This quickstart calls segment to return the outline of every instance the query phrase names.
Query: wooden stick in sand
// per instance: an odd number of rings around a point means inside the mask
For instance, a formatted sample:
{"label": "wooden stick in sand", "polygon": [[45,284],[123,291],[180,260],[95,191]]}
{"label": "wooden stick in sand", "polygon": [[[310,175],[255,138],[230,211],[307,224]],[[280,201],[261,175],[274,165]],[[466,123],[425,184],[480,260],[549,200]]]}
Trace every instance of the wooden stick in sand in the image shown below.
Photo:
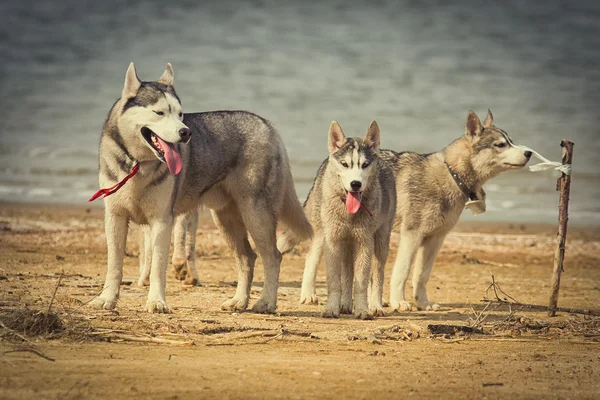
{"label": "wooden stick in sand", "polygon": [[[563,265],[566,241],[568,216],[568,207],[570,191],[571,176],[563,172],[557,182],[557,189],[560,193],[559,204],[559,210],[558,241],[555,253],[553,273],[551,284],[551,290],[548,310],[548,316],[552,317],[556,315],[557,305],[561,274],[563,270]],[[574,143],[566,139],[561,140],[562,154],[562,165],[571,165],[572,161],[573,147]]]}

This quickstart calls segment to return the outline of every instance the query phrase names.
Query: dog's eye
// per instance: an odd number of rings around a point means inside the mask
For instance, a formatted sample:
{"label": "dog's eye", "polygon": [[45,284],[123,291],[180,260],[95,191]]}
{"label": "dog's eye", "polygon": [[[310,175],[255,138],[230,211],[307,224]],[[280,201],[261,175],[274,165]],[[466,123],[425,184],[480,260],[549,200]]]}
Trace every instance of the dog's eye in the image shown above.
{"label": "dog's eye", "polygon": [[362,168],[364,169],[367,168],[370,164],[369,162],[365,162],[362,164]]}
{"label": "dog's eye", "polygon": [[154,111],[157,115],[162,116],[164,115],[164,112],[160,111]]}
{"label": "dog's eye", "polygon": [[499,148],[504,148],[506,145],[506,143],[502,142],[498,143],[496,143],[495,146]]}
{"label": "dog's eye", "polygon": [[343,167],[348,168],[348,166],[347,162],[343,161],[340,161],[340,163]]}
{"label": "dog's eye", "polygon": [[181,112],[179,112],[178,116],[181,117],[183,116],[183,113]]}

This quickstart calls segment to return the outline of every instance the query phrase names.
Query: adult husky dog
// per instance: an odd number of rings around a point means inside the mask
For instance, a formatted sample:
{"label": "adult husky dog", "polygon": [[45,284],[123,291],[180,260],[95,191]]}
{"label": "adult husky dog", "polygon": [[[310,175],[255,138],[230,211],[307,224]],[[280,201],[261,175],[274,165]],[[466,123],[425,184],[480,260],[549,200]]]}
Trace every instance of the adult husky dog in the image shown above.
{"label": "adult husky dog", "polygon": [[243,310],[247,308],[256,255],[250,246],[247,233],[251,235],[265,267],[265,281],[261,297],[252,309],[256,312],[275,312],[281,255],[276,246],[276,229],[278,220],[300,236],[308,239],[313,232],[303,212],[294,188],[286,151],[279,135],[268,121],[251,113],[240,111],[225,111],[183,114],[181,104],[173,86],[173,70],[169,63],[158,82],[140,82],[132,62],[127,71],[121,98],[115,102],[105,122],[100,142],[99,161],[99,186],[116,185],[98,193],[113,194],[105,199],[105,224],[108,252],[108,269],[103,292],[94,303],[98,307],[111,310],[116,306],[122,276],[123,260],[129,221],[149,226],[151,257],[150,285],[146,308],[150,312],[168,312],[165,295],[167,261],[174,217],[196,209],[201,203],[211,209],[214,220],[235,254],[238,271],[238,284],[235,296],[221,306],[227,310]]}
{"label": "adult husky dog", "polygon": [[[447,234],[455,225],[468,201],[485,200],[484,183],[503,172],[525,167],[532,153],[513,146],[513,142],[506,132],[494,125],[492,113],[489,109],[483,126],[474,112],[469,111],[464,135],[439,152],[428,154],[419,154],[412,152],[397,152],[390,150],[381,150],[380,157],[393,168],[398,201],[394,226],[400,233],[399,248],[392,274],[390,292],[390,306],[401,311],[410,311],[413,305],[405,299],[405,287],[411,268],[414,264],[413,281],[413,295],[418,310],[439,310],[439,305],[429,301],[426,288],[435,260]],[[315,287],[315,275],[307,274],[305,268],[300,303],[317,303]],[[280,238],[279,247],[282,252],[288,252],[297,242],[284,237]]]}
{"label": "adult husky dog", "polygon": [[[337,318],[342,313],[352,314],[353,310],[353,280],[354,284],[354,315],[361,319],[372,319],[374,315],[383,315],[381,296],[385,264],[387,259],[396,206],[396,197],[393,170],[379,158],[380,131],[376,121],[372,122],[364,139],[346,138],[339,124],[333,121],[329,130],[329,157],[320,167],[304,207],[315,233],[306,261],[303,282],[303,292],[310,286],[310,296],[316,301],[314,286],[317,266],[324,251],[327,269],[328,299],[322,317]],[[285,232],[279,242],[280,248],[288,248],[291,242],[298,242],[296,235]],[[368,293],[373,254],[375,258],[369,298]]]}

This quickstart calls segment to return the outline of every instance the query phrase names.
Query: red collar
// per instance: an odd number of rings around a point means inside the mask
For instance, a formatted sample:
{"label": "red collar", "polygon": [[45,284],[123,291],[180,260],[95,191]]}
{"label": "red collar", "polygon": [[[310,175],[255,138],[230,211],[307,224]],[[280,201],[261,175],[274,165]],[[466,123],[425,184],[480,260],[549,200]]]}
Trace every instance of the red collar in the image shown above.
{"label": "red collar", "polygon": [[119,182],[113,186],[109,188],[103,188],[97,191],[87,202],[91,202],[101,196],[105,198],[110,195],[116,192],[131,178],[138,172],[139,168],[139,163],[136,163],[133,168],[131,172],[124,178]]}

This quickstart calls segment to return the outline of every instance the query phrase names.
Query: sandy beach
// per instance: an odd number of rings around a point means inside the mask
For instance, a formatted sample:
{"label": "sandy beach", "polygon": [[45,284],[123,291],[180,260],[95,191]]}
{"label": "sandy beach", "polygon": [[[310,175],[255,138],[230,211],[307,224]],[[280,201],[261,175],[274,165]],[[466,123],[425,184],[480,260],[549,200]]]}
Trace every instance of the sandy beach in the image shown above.
{"label": "sandy beach", "polygon": [[[459,398],[597,398],[600,388],[600,317],[562,312],[550,319],[544,311],[482,303],[493,276],[508,296],[522,303],[547,305],[557,226],[514,223],[463,222],[447,237],[428,285],[431,299],[441,304],[442,311],[397,313],[386,307],[387,316],[370,321],[358,321],[347,315],[335,321],[320,318],[321,306],[298,304],[306,242],[282,261],[277,315],[221,312],[219,305],[235,293],[235,261],[207,213],[202,213],[197,238],[197,265],[202,287],[183,287],[169,268],[166,294],[171,314],[153,315],[141,311],[148,289],[136,286],[138,271],[137,225],[130,228],[121,295],[116,311],[94,310],[85,305],[100,292],[106,271],[106,251],[102,208],[79,206],[0,203],[0,398],[236,398],[387,398],[406,395]],[[600,309],[600,229],[571,226],[558,306],[581,309]],[[58,318],[58,325],[35,335],[16,319],[49,311]],[[429,327],[433,324],[469,326],[481,333],[434,333]],[[263,271],[258,261],[250,306],[260,295]],[[322,303],[326,298],[325,268],[319,267],[317,292]],[[398,237],[394,236],[386,273],[385,301]],[[486,298],[495,299],[491,289]]]}

